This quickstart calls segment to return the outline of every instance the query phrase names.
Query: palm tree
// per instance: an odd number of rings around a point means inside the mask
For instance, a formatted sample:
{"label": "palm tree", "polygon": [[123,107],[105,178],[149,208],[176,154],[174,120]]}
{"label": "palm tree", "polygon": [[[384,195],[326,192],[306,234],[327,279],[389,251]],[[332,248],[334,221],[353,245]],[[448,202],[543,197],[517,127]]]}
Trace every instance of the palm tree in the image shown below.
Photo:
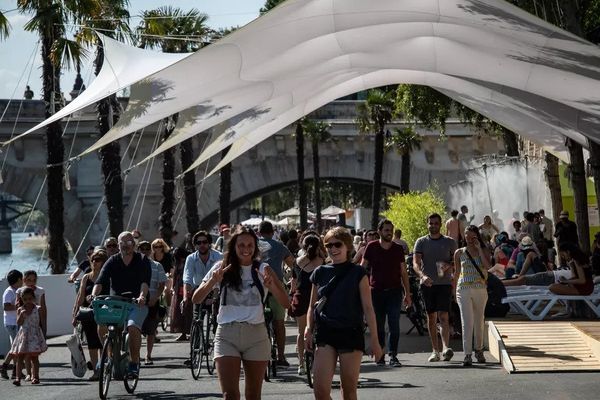
{"label": "palm tree", "polygon": [[375,147],[374,151],[375,159],[372,198],[372,214],[371,225],[374,230],[378,224],[381,199],[382,175],[383,170],[384,152],[385,127],[392,120],[395,107],[394,96],[394,92],[380,89],[373,89],[368,91],[366,101],[358,105],[357,109],[358,113],[356,120],[361,133],[375,133]]}
{"label": "palm tree", "polygon": [[[141,13],[143,18],[137,30],[140,37],[140,47],[147,48],[161,47],[165,53],[177,53],[192,52],[209,43],[207,39],[212,32],[206,25],[208,17],[195,9],[185,12],[178,8],[165,6]],[[161,237],[170,244],[173,233],[172,217],[175,203],[174,194],[175,161],[174,154],[175,149],[171,148],[163,152],[163,177],[161,211],[159,219],[159,230]],[[199,228],[195,175],[191,170],[184,175],[184,197],[186,205],[186,219],[188,232],[195,233]],[[193,147],[190,139],[181,144],[181,162],[183,170],[187,170],[193,159]],[[174,130],[178,119],[178,113],[163,120],[162,141],[167,140]]]}
{"label": "palm tree", "polygon": [[322,121],[306,119],[303,122],[303,129],[311,144],[312,149],[313,167],[314,196],[314,200],[316,219],[316,227],[318,232],[321,232],[323,227],[321,212],[322,205],[321,204],[320,182],[319,147],[320,143],[331,141],[332,137],[329,131],[331,125]]}
{"label": "palm tree", "polygon": [[[231,212],[230,208],[231,192],[231,182],[232,166],[230,162],[220,170],[219,202],[219,224],[230,224],[230,216]],[[221,151],[221,159],[225,158],[225,157],[232,146],[230,146]]]}
{"label": "palm tree", "polygon": [[413,128],[407,127],[408,128],[400,129],[396,128],[390,137],[386,139],[385,147],[389,149],[395,149],[401,156],[402,160],[400,190],[400,192],[404,194],[410,192],[410,177],[411,153],[415,150],[421,147],[422,138]]}
{"label": "palm tree", "polygon": [[[34,15],[25,25],[25,30],[38,33],[40,37],[42,61],[43,98],[46,105],[45,118],[48,118],[61,108],[63,102],[60,84],[60,77],[63,64],[68,67],[82,59],[85,53],[79,44],[66,38],[65,25],[71,23],[82,23],[92,11],[99,7],[99,0],[84,0],[76,2],[62,2],[47,0],[18,0],[17,5],[19,12]],[[47,192],[48,214],[48,247],[49,269],[56,274],[62,273],[66,270],[68,255],[64,234],[64,204],[63,191],[64,169],[64,145],[62,140],[63,130],[61,122],[57,121],[46,126],[47,166]]]}
{"label": "palm tree", "polygon": [[[90,11],[90,17],[86,24],[86,29],[82,29],[78,35],[78,40],[83,43],[96,46],[96,57],[94,61],[95,68],[94,72],[97,77],[104,63],[104,48],[102,43],[91,28],[100,30],[106,36],[120,40],[130,37],[129,20],[129,13],[126,8],[129,0],[102,0],[98,7]],[[123,206],[123,183],[121,167],[120,145],[118,141],[114,141],[100,148],[101,166],[104,182],[104,193],[106,201],[110,235],[116,237],[124,230],[123,217],[124,213]],[[120,118],[121,106],[115,93],[97,102],[96,107],[99,136],[104,136]]]}
{"label": "palm tree", "polygon": [[8,20],[2,11],[0,11],[0,40],[2,40],[8,37],[10,33],[11,26]]}
{"label": "palm tree", "polygon": [[266,0],[265,5],[260,9],[260,13],[261,15],[266,13],[281,3],[285,1],[286,0]]}
{"label": "palm tree", "polygon": [[295,139],[296,145],[297,167],[297,177],[298,203],[300,215],[300,229],[304,231],[308,228],[307,217],[307,193],[304,175],[304,132],[302,120],[301,120],[296,123]]}

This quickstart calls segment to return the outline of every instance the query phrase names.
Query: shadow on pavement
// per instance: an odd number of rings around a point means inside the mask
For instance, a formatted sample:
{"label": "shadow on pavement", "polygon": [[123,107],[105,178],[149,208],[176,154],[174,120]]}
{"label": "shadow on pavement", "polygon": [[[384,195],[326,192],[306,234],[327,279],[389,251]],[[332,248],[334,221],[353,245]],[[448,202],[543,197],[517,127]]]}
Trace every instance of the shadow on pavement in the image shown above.
{"label": "shadow on pavement", "polygon": [[223,394],[219,393],[205,393],[187,394],[183,394],[172,391],[164,391],[151,393],[146,392],[142,393],[136,393],[135,398],[149,400],[159,399],[164,400],[187,399],[212,398],[221,398]]}

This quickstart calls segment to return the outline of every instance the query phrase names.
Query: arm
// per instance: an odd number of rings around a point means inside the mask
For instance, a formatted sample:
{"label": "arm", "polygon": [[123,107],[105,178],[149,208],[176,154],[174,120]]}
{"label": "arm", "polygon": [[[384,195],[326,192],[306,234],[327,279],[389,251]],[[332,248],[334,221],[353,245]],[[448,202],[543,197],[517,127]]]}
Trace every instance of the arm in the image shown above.
{"label": "arm", "polygon": [[574,261],[573,262],[573,263],[577,272],[577,278],[573,278],[562,281],[563,283],[574,284],[584,284],[585,282],[585,272],[583,267],[578,264]]}
{"label": "arm", "polygon": [[363,246],[360,246],[355,255],[352,261],[354,263],[358,263],[362,260],[364,251],[366,246],[365,245],[361,245]]}
{"label": "arm", "polygon": [[40,316],[40,324],[42,328],[44,335],[46,335],[47,329],[47,308],[45,298],[45,294],[42,294],[40,300],[40,308],[39,312]]}
{"label": "arm", "polygon": [[17,306],[15,304],[9,303],[4,303],[3,306],[3,310],[6,311],[13,311],[17,310]]}
{"label": "arm", "polygon": [[264,285],[273,295],[279,304],[285,308],[290,308],[290,303],[288,295],[285,290],[282,283],[276,276],[273,270],[267,265],[264,269],[263,279]]}
{"label": "arm", "polygon": [[401,267],[401,274],[402,284],[404,291],[404,301],[407,307],[410,307],[412,303],[411,291],[410,290],[409,279],[406,264],[407,263],[401,262],[400,269]]}
{"label": "arm", "polygon": [[364,275],[359,284],[359,288],[362,307],[366,322],[369,328],[370,333],[371,349],[375,360],[379,360],[383,354],[383,351],[379,344],[377,332],[377,326],[372,301],[371,292],[367,277]]}
{"label": "arm", "polygon": [[81,284],[74,303],[72,313],[72,325],[75,326],[77,325],[77,322],[75,318],[80,307],[83,304],[85,296],[85,289],[88,278],[88,274],[85,274],[82,279]]}
{"label": "arm", "polygon": [[456,291],[457,285],[458,280],[460,275],[461,269],[460,257],[462,253],[462,249],[457,249],[454,254],[454,264],[455,272],[453,276],[453,287],[454,291]]}
{"label": "arm", "polygon": [[426,286],[430,286],[434,283],[433,282],[426,274],[425,275],[422,269],[422,254],[420,253],[414,253],[413,258],[413,269],[418,277],[420,278],[422,284],[425,284]]}
{"label": "arm", "polygon": [[24,322],[26,317],[25,310],[23,307],[19,307],[18,311],[17,312],[17,325],[19,326],[23,325]]}
{"label": "arm", "polygon": [[82,272],[83,272],[78,266],[69,277],[68,280],[69,283],[73,283],[77,278],[80,274]]}
{"label": "arm", "polygon": [[318,289],[317,285],[313,284],[312,286],[310,299],[309,303],[309,307],[307,313],[307,323],[304,334],[305,345],[308,350],[313,350],[313,333],[315,325],[314,314],[314,305],[317,300],[318,294]]}
{"label": "arm", "polygon": [[532,263],[535,256],[534,252],[530,252],[525,259],[521,270],[519,274],[519,276],[523,276],[526,275],[527,271],[528,271],[529,267]]}
{"label": "arm", "polygon": [[490,259],[489,250],[486,248],[479,247],[478,249],[483,268],[487,271],[491,266]]}

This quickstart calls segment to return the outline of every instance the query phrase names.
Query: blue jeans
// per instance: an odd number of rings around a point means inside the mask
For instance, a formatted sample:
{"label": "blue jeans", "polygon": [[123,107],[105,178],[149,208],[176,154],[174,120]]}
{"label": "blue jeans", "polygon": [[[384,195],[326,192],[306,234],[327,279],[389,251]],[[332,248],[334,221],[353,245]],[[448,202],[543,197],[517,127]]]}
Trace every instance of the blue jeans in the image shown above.
{"label": "blue jeans", "polygon": [[386,337],[385,328],[386,316],[389,329],[389,342],[388,353],[392,356],[396,356],[398,349],[398,344],[400,333],[400,313],[402,301],[402,295],[403,291],[400,287],[396,289],[388,289],[384,290],[372,289],[372,300],[376,318],[378,336],[378,340],[381,347],[385,349],[385,339]]}

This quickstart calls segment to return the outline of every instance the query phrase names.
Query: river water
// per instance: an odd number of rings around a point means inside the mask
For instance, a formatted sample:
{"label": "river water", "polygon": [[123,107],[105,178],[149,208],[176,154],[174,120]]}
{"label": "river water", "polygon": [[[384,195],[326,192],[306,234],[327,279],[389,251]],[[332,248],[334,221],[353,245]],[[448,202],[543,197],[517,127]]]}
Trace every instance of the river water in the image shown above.
{"label": "river water", "polygon": [[[13,252],[10,254],[0,254],[0,279],[4,279],[8,271],[15,269],[22,271],[33,269],[37,271],[39,275],[46,275],[51,273],[47,268],[48,263],[44,249],[45,238],[39,237],[29,237],[29,233],[18,233],[12,232],[12,248]],[[69,259],[73,259],[71,253]]]}

